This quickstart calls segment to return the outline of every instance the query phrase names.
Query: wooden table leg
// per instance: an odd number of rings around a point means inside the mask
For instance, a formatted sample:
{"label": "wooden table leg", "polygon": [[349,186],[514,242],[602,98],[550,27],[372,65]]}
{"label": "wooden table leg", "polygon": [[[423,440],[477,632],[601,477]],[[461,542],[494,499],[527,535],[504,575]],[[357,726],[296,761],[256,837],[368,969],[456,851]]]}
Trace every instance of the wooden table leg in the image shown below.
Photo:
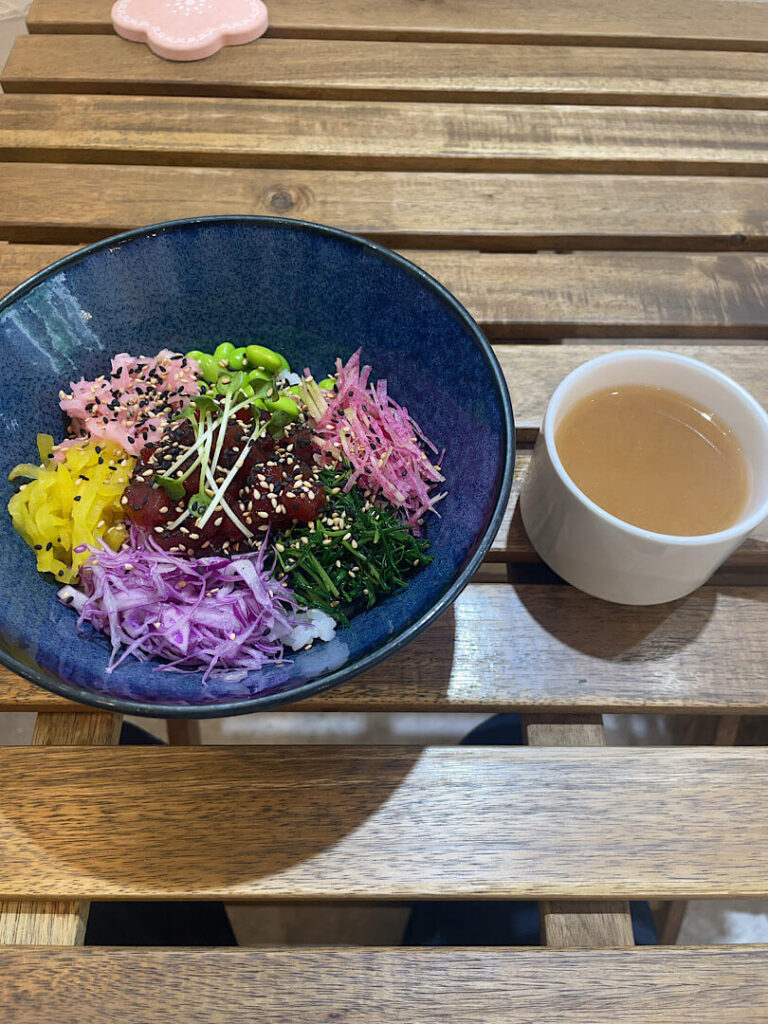
{"label": "wooden table leg", "polygon": [[201,739],[200,722],[194,719],[169,719],[166,721],[168,736],[168,741],[170,745],[181,745],[185,746],[194,745],[200,745],[202,741]]}
{"label": "wooden table leg", "polygon": [[729,746],[735,744],[742,716],[738,715],[722,715],[717,717],[714,739],[714,745],[725,745]]}
{"label": "wooden table leg", "polygon": [[[543,944],[549,947],[623,947],[635,945],[628,901],[541,901],[539,905]],[[605,745],[605,735],[601,715],[562,716],[531,715],[522,717],[524,731],[528,745],[545,746],[582,746]]]}
{"label": "wooden table leg", "polygon": [[[49,901],[7,900],[0,902],[0,945],[78,945],[83,942],[89,907],[88,901]],[[33,745],[115,745],[119,740],[121,716],[108,713],[77,712],[73,713],[42,713],[37,716],[32,741]]]}

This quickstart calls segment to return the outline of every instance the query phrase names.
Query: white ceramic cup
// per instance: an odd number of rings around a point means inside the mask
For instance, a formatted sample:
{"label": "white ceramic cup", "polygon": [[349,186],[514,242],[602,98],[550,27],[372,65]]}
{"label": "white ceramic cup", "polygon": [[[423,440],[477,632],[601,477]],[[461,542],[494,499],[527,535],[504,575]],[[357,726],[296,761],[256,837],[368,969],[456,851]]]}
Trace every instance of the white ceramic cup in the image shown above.
{"label": "white ceramic cup", "polygon": [[[550,400],[520,499],[522,519],[533,546],[544,561],[569,583],[598,598],[625,604],[647,605],[666,602],[686,595],[704,583],[718,567],[768,515],[768,414],[744,388],[722,373],[698,361],[677,354],[651,350],[631,350],[601,356],[580,366],[563,380]],[[662,386],[707,406],[735,432],[751,470],[750,496],[740,520],[728,529],[707,535],[679,536],[654,533],[624,522],[599,507],[576,486],[565,471],[555,446],[555,432],[566,413],[581,399],[605,388],[631,384]]]}

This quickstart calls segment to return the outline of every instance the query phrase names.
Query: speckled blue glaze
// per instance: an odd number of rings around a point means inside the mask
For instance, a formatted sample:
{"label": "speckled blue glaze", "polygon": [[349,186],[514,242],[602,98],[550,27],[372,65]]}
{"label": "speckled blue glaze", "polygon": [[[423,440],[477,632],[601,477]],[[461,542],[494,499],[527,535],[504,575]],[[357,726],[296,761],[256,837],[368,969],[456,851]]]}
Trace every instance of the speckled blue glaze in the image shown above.
{"label": "speckled blue glaze", "polygon": [[[0,306],[0,540],[3,554],[0,569],[0,661],[43,687],[80,701],[136,714],[191,717],[243,713],[298,699],[352,677],[403,646],[454,600],[481,560],[497,530],[510,490],[514,458],[512,409],[504,382],[489,345],[464,308],[427,274],[386,249],[334,229],[282,218],[205,218],[153,226],[98,243],[52,266],[13,291]],[[6,474],[16,463],[36,459],[35,435],[42,430],[62,438],[64,423],[57,404],[57,392],[71,380],[103,374],[115,353],[153,354],[161,348],[210,350],[225,339],[239,346],[258,341],[287,353],[292,365],[325,376],[337,355],[345,359],[358,347],[401,404],[405,404],[430,438],[446,450],[443,467],[450,493],[428,530],[436,561],[414,578],[408,588],[357,618],[331,642],[297,654],[291,663],[253,673],[240,683],[202,682],[200,673],[166,673],[131,660],[108,676],[109,644],[88,626],[78,634],[75,614],[57,600],[55,584],[36,573],[32,554],[15,532],[4,510],[13,491]]]}

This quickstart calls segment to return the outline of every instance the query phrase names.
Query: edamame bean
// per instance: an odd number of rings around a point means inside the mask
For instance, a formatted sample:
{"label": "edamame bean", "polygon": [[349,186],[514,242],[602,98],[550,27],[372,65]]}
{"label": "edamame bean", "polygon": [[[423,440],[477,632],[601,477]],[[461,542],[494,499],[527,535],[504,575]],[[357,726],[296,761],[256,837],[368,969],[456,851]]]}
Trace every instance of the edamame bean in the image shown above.
{"label": "edamame bean", "polygon": [[296,402],[285,395],[276,400],[271,400],[265,399],[264,403],[267,409],[272,412],[283,412],[292,419],[298,419],[299,415],[299,408]]}
{"label": "edamame bean", "polygon": [[264,370],[273,374],[278,373],[288,365],[286,360],[279,354],[270,349],[260,345],[251,345],[246,347],[246,355],[248,363],[251,367]]}
{"label": "edamame bean", "polygon": [[245,347],[240,348],[236,348],[228,361],[229,367],[234,370],[243,370],[248,366]]}
{"label": "edamame bean", "polygon": [[270,381],[273,379],[273,375],[265,370],[258,369],[254,369],[247,372],[247,379],[253,383],[260,381]]}
{"label": "edamame bean", "polygon": [[224,369],[228,365],[236,350],[233,344],[229,342],[226,342],[218,345],[214,352],[214,358],[221,369]]}
{"label": "edamame bean", "polygon": [[193,350],[187,353],[186,352],[186,357],[194,360],[198,362],[204,357],[208,357],[208,354],[198,350]]}
{"label": "edamame bean", "polygon": [[323,389],[328,391],[332,390],[335,384],[335,380],[331,378],[327,378],[320,381],[318,386]]}
{"label": "edamame bean", "polygon": [[210,384],[215,384],[218,379],[220,367],[218,367],[214,356],[205,353],[201,353],[196,357],[201,369],[204,380]]}

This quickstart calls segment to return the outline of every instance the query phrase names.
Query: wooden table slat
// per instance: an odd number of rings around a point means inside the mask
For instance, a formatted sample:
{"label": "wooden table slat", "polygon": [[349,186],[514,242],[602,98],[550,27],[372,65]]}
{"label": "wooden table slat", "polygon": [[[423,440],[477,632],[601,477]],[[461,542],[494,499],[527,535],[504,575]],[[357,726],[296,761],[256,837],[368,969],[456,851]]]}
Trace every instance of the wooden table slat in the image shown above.
{"label": "wooden table slat", "polygon": [[112,35],[37,35],[18,37],[0,78],[4,92],[99,93],[284,98],[442,101],[482,103],[590,103],[755,108],[768,108],[768,54],[683,50],[532,46],[507,47],[481,44],[374,42],[266,38],[255,47],[232,47],[203,62],[168,62],[147,49]]}
{"label": "wooden table slat", "polygon": [[[614,253],[532,254],[423,250],[402,250],[404,255],[431,273],[461,300],[491,338],[501,341],[522,338],[598,337],[761,339],[768,335],[768,254]],[[74,246],[43,246],[12,244],[0,247],[0,295],[6,292],[40,269],[74,250]],[[727,363],[746,386],[762,390],[765,358],[763,346],[749,346],[715,352],[708,347],[702,350],[703,358]],[[530,378],[540,405],[542,390],[536,379],[544,369],[544,394],[548,397],[565,361],[579,357],[572,347],[564,357],[561,347],[546,356],[534,347],[537,373]],[[528,409],[515,405],[520,424],[529,424]],[[641,278],[647,283],[642,290],[636,284]],[[520,391],[527,395],[529,380]],[[551,372],[545,370],[551,357]]]}
{"label": "wooden table slat", "polygon": [[[7,1024],[38,1024],[41,1019],[54,1019],[60,1024],[84,1024],[84,1006],[89,1022],[173,1024],[190,1019],[197,1024],[296,1024],[298,1020],[353,1021],[357,1024],[527,1024],[534,1020],[554,1024],[612,1024],[623,1019],[638,1024],[736,1024],[768,1017],[768,949],[764,946],[727,947],[581,951],[476,948],[408,949],[283,947],[251,949],[171,949],[89,948],[81,950],[2,949],[0,956]],[[85,1004],[72,993],[87,993]]]}
{"label": "wooden table slat", "polygon": [[[33,900],[0,900],[0,947],[7,945],[81,945],[84,939],[89,907],[86,901]],[[38,746],[64,745],[117,744],[122,720],[119,715],[98,713],[84,714],[63,713],[59,714],[38,714],[31,743]]]}
{"label": "wooden table slat", "polygon": [[49,748],[1,748],[0,894],[11,898],[382,899],[457,898],[627,899],[768,896],[768,826],[763,808],[768,749],[755,747],[670,749],[450,747],[293,747]]}
{"label": "wooden table slat", "polygon": [[385,170],[564,171],[762,176],[768,175],[768,111],[691,108],[376,102],[91,95],[33,95],[20,93],[0,96],[0,157],[5,159],[87,162]]}
{"label": "wooden table slat", "polygon": [[436,277],[468,305],[474,316],[492,338],[635,336],[765,338],[768,328],[768,257],[754,254],[618,253],[529,254],[407,250],[405,254]]}
{"label": "wooden table slat", "polygon": [[[705,587],[683,600],[659,607],[637,608],[606,604],[565,586],[540,585],[474,584],[467,588],[450,611],[399,654],[348,683],[285,709],[292,711],[549,711],[768,713],[765,624],[767,587]],[[0,710],[84,710],[0,668]]]}
{"label": "wooden table slat", "polygon": [[[665,0],[650,0],[640,6],[631,0],[519,0],[475,0],[469,5],[461,0],[389,0],[385,5],[358,0],[325,0],[321,3],[309,3],[305,0],[270,0],[270,36],[394,39],[523,43],[532,42],[703,48],[707,49],[768,50],[768,12],[760,1],[741,0],[737,3],[720,0],[682,0],[672,5]],[[110,18],[111,0],[34,0],[27,22],[31,32],[112,33]]]}
{"label": "wooden table slat", "polygon": [[339,226],[392,246],[510,250],[570,248],[585,249],[764,249],[768,247],[768,217],[759,213],[768,200],[768,187],[762,179],[644,176],[489,174],[441,172],[310,171],[265,169],[8,163],[0,168],[0,238],[30,242],[94,240],[141,224],[204,215],[249,214],[288,216]]}

